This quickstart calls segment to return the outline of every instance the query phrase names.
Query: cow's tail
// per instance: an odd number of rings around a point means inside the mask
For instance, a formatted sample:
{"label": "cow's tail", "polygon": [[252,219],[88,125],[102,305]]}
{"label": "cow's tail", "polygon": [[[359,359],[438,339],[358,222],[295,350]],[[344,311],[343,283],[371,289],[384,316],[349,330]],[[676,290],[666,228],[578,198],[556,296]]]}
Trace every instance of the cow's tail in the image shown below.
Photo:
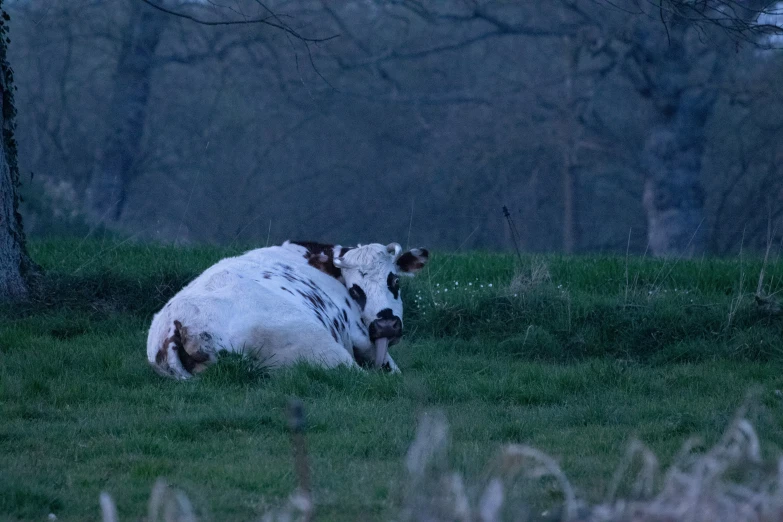
{"label": "cow's tail", "polygon": [[186,349],[187,341],[187,331],[179,321],[175,320],[169,325],[165,337],[158,335],[159,341],[152,339],[148,339],[148,360],[155,371],[162,375],[179,379],[189,379],[207,363],[210,359],[208,355],[199,351],[193,354],[189,353]]}

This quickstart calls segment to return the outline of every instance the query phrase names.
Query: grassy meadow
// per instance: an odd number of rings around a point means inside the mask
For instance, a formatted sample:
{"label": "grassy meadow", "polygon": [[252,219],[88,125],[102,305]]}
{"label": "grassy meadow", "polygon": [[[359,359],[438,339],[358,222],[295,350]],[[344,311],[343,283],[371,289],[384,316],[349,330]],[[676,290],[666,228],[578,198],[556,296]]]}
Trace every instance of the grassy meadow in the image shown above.
{"label": "grassy meadow", "polygon": [[[147,365],[144,346],[151,317],[177,290],[212,263],[239,250],[125,244],[92,240],[32,242],[30,252],[46,271],[32,303],[0,309],[0,520],[45,520],[51,512],[60,520],[99,521],[98,493],[111,492],[122,520],[142,520],[153,481],[160,475],[187,493],[202,521],[256,521],[267,509],[281,504],[296,485],[290,440],[284,412],[287,399],[296,396],[304,402],[317,520],[381,520],[397,516],[405,493],[404,455],[414,437],[418,413],[431,408],[443,409],[451,427],[450,466],[466,474],[469,489],[479,485],[487,463],[505,442],[528,443],[554,456],[584,499],[601,500],[630,440],[640,438],[667,464],[687,437],[700,434],[708,444],[718,438],[751,389],[757,394],[750,413],[767,455],[778,456],[783,446],[783,316],[758,306],[755,299],[762,259],[671,261],[618,257],[515,256],[489,253],[433,254],[429,266],[417,278],[403,280],[406,339],[391,350],[403,374],[322,370],[303,366],[270,375],[243,360],[229,358],[188,383],[158,377]],[[766,264],[762,292],[778,300],[783,283],[783,263],[774,258]]]}

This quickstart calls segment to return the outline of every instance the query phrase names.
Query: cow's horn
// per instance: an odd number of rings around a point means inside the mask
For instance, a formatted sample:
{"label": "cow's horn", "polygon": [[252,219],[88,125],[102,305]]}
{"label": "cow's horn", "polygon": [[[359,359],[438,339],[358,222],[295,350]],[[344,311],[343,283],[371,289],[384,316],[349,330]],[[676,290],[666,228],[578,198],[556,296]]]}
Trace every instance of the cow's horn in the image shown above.
{"label": "cow's horn", "polygon": [[335,245],[333,248],[333,263],[335,267],[340,268],[351,269],[356,268],[356,265],[346,262],[341,256],[342,247],[339,245]]}
{"label": "cow's horn", "polygon": [[402,248],[400,244],[396,243],[391,243],[386,246],[388,253],[393,254],[395,261],[400,256],[402,252]]}
{"label": "cow's horn", "polygon": [[337,268],[346,269],[354,269],[359,265],[355,265],[350,263],[346,261],[342,258],[338,258],[336,257],[334,258],[333,259],[333,263]]}

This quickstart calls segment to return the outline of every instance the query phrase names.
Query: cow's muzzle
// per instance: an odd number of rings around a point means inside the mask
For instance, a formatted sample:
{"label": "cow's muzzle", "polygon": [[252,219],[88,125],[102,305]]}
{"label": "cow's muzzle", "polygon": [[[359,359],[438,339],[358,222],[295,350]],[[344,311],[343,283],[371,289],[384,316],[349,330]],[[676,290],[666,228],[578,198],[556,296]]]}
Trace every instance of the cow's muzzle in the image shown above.
{"label": "cow's muzzle", "polygon": [[370,323],[369,328],[369,336],[371,341],[375,344],[376,350],[375,367],[380,368],[385,362],[388,346],[397,343],[402,335],[402,322],[400,318],[388,313],[383,313],[377,314],[381,317]]}
{"label": "cow's muzzle", "polygon": [[372,342],[374,342],[379,338],[388,338],[391,344],[398,341],[402,334],[402,320],[395,316],[394,317],[374,320],[369,326],[369,335]]}

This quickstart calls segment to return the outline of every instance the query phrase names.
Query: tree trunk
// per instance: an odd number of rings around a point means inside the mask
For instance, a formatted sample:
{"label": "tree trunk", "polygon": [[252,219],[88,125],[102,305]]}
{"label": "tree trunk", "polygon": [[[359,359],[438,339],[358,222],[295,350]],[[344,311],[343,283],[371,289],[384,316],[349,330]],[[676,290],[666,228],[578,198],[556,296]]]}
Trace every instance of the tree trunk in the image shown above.
{"label": "tree trunk", "polygon": [[103,147],[90,183],[88,203],[88,213],[94,223],[116,223],[120,218],[126,199],[128,186],[134,175],[135,160],[140,157],[140,149],[145,123],[156,49],[162,32],[168,21],[168,16],[154,11],[140,2],[134,2],[127,33],[123,38],[114,80],[114,88],[109,111],[110,119]]}
{"label": "tree trunk", "polygon": [[703,226],[704,212],[704,196],[701,178],[701,159],[704,146],[700,143],[688,143],[686,139],[667,125],[652,131],[647,140],[645,152],[648,167],[643,196],[643,204],[647,216],[649,249],[654,256],[677,256],[692,257],[703,252],[706,244],[706,234]]}
{"label": "tree trunk", "polygon": [[15,110],[13,102],[13,75],[6,58],[7,32],[7,15],[2,8],[2,0],[0,0],[0,71],[0,126],[2,130],[2,145],[0,149],[0,302],[22,299],[28,295],[26,276],[33,273],[37,268],[27,255],[21,217],[18,211],[19,199],[17,189],[19,182],[19,174],[17,164],[17,150],[14,136],[15,122]]}
{"label": "tree trunk", "polygon": [[563,253],[570,254],[574,253],[577,242],[577,212],[576,208],[577,194],[577,189],[576,168],[572,157],[573,153],[569,145],[569,150],[565,150],[563,156],[563,203],[564,207],[563,220]]}
{"label": "tree trunk", "polygon": [[656,256],[676,256],[692,257],[705,251],[707,234],[704,225],[704,191],[701,176],[705,137],[705,128],[717,97],[717,81],[718,69],[717,64],[710,80],[699,86],[692,86],[670,99],[670,107],[677,107],[674,115],[658,127],[651,130],[645,144],[644,159],[646,166],[646,178],[643,196],[643,203],[648,223],[648,242],[651,253]]}
{"label": "tree trunk", "polygon": [[566,64],[564,68],[565,80],[565,93],[560,112],[563,131],[561,138],[562,144],[562,173],[563,207],[562,246],[564,253],[571,254],[577,250],[579,245],[578,191],[579,185],[578,172],[579,142],[582,131],[580,120],[580,102],[575,90],[575,84],[579,71],[581,54],[585,44],[582,37],[575,41],[571,36],[565,36],[563,42],[566,58]]}
{"label": "tree trunk", "polygon": [[[670,40],[646,47],[642,44],[646,74],[645,91],[655,104],[659,112],[658,125],[652,128],[645,142],[643,157],[645,176],[643,203],[647,218],[649,251],[656,256],[677,256],[692,257],[705,251],[707,233],[704,226],[704,192],[701,176],[706,124],[716,102],[722,70],[722,59],[717,58],[716,49],[697,41],[690,35],[687,20],[675,19],[670,26]],[[694,71],[708,70],[706,77],[694,78]]]}

